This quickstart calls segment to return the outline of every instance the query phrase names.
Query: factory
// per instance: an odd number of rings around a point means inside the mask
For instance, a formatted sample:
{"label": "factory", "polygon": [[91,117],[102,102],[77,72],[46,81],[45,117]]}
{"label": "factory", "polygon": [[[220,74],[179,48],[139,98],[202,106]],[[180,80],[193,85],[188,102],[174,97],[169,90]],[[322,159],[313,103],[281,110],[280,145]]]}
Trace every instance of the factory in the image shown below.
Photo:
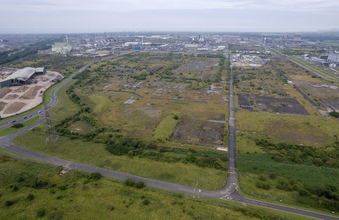
{"label": "factory", "polygon": [[17,85],[28,84],[32,83],[32,78],[37,75],[42,75],[46,74],[46,70],[44,67],[38,68],[27,67],[19,70],[18,70],[4,79],[0,81],[0,88],[14,86],[12,85]]}

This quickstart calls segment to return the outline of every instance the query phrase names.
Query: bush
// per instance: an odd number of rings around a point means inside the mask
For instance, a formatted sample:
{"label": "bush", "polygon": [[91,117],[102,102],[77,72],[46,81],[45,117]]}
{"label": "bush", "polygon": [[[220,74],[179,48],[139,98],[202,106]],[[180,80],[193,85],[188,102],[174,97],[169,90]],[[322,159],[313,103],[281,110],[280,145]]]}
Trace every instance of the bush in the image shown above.
{"label": "bush", "polygon": [[14,203],[14,201],[6,200],[8,201],[5,201],[4,205],[8,207],[13,205]]}
{"label": "bush", "polygon": [[67,188],[67,186],[66,185],[62,185],[58,187],[60,190],[66,190]]}
{"label": "bush", "polygon": [[97,172],[94,172],[90,174],[90,179],[94,180],[98,180],[103,176],[101,174]]}
{"label": "bush", "polygon": [[256,183],[256,187],[259,188],[261,188],[266,190],[270,190],[271,188],[269,184],[259,181]]}
{"label": "bush", "polygon": [[336,118],[339,118],[339,113],[334,111],[332,112],[330,112],[329,115]]}
{"label": "bush", "polygon": [[11,127],[16,128],[21,128],[25,126],[21,123],[16,123],[18,124],[15,124]]}
{"label": "bush", "polygon": [[305,196],[303,197],[308,196],[310,195],[310,194],[308,190],[304,189],[299,189],[298,192],[300,196]]}
{"label": "bush", "polygon": [[276,180],[276,173],[273,172],[269,174],[270,179],[274,180],[275,178]]}
{"label": "bush", "polygon": [[295,185],[297,183],[297,179],[293,178],[290,179],[290,184],[293,185]]}
{"label": "bush", "polygon": [[131,151],[133,150],[129,151],[127,155],[131,158],[133,158],[133,151]]}
{"label": "bush", "polygon": [[140,181],[139,180],[136,184],[136,188],[140,188],[138,189],[145,187],[145,186],[144,182]]}
{"label": "bush", "polygon": [[260,175],[259,178],[259,180],[264,181],[266,181],[266,177],[264,175]]}
{"label": "bush", "polygon": [[158,147],[153,143],[151,143],[147,146],[151,149],[156,149]]}
{"label": "bush", "polygon": [[46,215],[46,211],[43,209],[38,209],[36,214],[37,218],[41,218],[45,216]]}
{"label": "bush", "polygon": [[314,158],[316,159],[312,159],[314,160],[312,161],[314,165],[318,166],[322,166],[323,165],[323,161],[321,159],[317,158]]}
{"label": "bush", "polygon": [[179,118],[176,114],[173,118],[174,120],[178,120]]}
{"label": "bush", "polygon": [[130,186],[134,186],[135,184],[135,182],[131,179],[129,178],[125,180],[124,183],[125,185]]}
{"label": "bush", "polygon": [[149,205],[150,203],[151,202],[147,199],[144,199],[142,203],[145,205]]}
{"label": "bush", "polygon": [[278,156],[275,156],[274,159],[276,162],[282,162],[283,161],[282,157]]}
{"label": "bush", "polygon": [[13,190],[14,192],[18,190],[18,188],[15,184],[12,188],[12,192]]}
{"label": "bush", "polygon": [[27,194],[29,195],[25,198],[29,201],[31,201],[36,197],[32,194]]}

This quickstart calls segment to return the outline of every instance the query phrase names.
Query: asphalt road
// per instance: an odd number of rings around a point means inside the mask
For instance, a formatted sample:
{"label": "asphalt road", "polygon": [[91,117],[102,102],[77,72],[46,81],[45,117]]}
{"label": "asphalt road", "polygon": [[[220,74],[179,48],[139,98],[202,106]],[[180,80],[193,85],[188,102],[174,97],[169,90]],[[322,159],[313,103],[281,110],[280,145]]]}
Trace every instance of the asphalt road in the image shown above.
{"label": "asphalt road", "polygon": [[[42,118],[34,124],[28,127],[22,129],[16,133],[0,138],[0,147],[12,153],[28,158],[62,166],[66,169],[74,169],[89,172],[98,172],[105,176],[122,180],[129,178],[133,179],[135,181],[143,181],[148,186],[190,195],[201,198],[226,199],[259,206],[311,217],[313,218],[334,220],[339,218],[297,209],[275,204],[259,201],[246,198],[239,194],[237,190],[236,156],[236,134],[234,112],[234,98],[232,65],[231,67],[230,96],[229,137],[228,143],[229,155],[229,174],[226,186],[219,190],[213,191],[203,190],[199,189],[147,178],[115,171],[80,163],[62,159],[39,153],[19,146],[14,144],[13,143],[14,138],[28,131],[43,122],[45,118]],[[68,79],[52,92],[52,100],[49,106],[54,106],[57,102],[57,91],[71,79]],[[79,72],[81,72],[94,63],[90,63],[80,70]]]}

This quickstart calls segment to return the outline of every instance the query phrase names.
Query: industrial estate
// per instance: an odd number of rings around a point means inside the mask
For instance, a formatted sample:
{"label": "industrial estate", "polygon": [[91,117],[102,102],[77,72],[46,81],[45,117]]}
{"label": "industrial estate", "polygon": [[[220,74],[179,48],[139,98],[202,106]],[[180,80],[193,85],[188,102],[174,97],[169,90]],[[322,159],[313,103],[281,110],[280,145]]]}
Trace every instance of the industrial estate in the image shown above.
{"label": "industrial estate", "polygon": [[27,219],[31,218],[54,219],[175,219],[339,219],[339,33],[236,33],[162,32],[158,33],[136,32],[95,33],[41,36],[0,36],[0,117],[0,219]]}

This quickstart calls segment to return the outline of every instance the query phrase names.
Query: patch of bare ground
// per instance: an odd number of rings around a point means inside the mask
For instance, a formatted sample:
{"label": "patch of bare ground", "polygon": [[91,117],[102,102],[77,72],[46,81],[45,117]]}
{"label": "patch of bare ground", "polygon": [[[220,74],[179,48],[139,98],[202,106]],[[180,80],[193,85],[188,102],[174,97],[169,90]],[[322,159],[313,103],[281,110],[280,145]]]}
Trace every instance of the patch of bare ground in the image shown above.
{"label": "patch of bare ground", "polygon": [[24,92],[30,88],[26,86],[19,86],[19,87],[13,90],[12,93],[19,93]]}
{"label": "patch of bare ground", "polygon": [[8,95],[3,99],[7,100],[11,100],[15,99],[19,97],[19,95],[15,94],[10,94]]}
{"label": "patch of bare ground", "polygon": [[7,104],[8,103],[0,101],[0,111],[2,111]]}
{"label": "patch of bare ground", "polygon": [[5,109],[6,110],[2,113],[6,114],[10,114],[15,113],[19,111],[28,104],[20,102],[16,102],[11,104]]}
{"label": "patch of bare ground", "polygon": [[[223,140],[224,124],[220,123],[213,122],[207,121],[200,121],[195,117],[186,115],[181,117],[180,121],[177,124],[171,136],[171,140],[179,143],[196,144],[210,146],[218,145],[218,146],[223,144]],[[209,120],[225,120],[225,115],[210,114]]]}
{"label": "patch of bare ground", "polygon": [[6,96],[6,95],[12,91],[12,90],[7,87],[0,89],[0,98],[2,98]]}
{"label": "patch of bare ground", "polygon": [[31,88],[25,93],[25,94],[20,97],[20,99],[27,100],[34,99],[36,97],[37,93],[42,87],[43,86],[36,86]]}

